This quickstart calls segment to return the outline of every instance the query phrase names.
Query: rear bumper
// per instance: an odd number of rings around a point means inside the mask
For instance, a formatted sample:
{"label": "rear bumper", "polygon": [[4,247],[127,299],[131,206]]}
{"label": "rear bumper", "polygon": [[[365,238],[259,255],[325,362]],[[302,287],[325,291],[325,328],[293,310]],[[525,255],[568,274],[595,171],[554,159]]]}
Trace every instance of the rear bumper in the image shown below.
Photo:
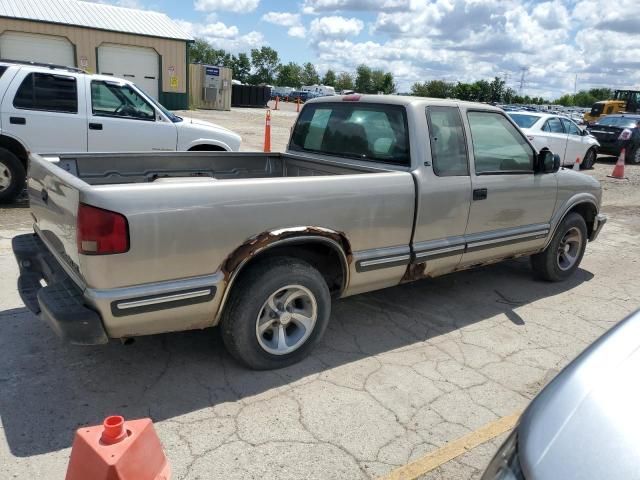
{"label": "rear bumper", "polygon": [[589,241],[595,241],[599,234],[602,228],[606,223],[608,218],[607,216],[602,214],[598,214],[595,219],[594,222],[594,227],[592,232],[589,238]]}
{"label": "rear bumper", "polygon": [[[27,308],[48,323],[57,335],[73,344],[84,345],[106,344],[109,340],[101,318],[97,312],[85,305],[83,293],[63,269],[36,234],[26,234],[13,237],[12,248],[20,269],[20,275],[18,279],[18,290],[21,298]],[[44,279],[46,286],[41,285]]]}

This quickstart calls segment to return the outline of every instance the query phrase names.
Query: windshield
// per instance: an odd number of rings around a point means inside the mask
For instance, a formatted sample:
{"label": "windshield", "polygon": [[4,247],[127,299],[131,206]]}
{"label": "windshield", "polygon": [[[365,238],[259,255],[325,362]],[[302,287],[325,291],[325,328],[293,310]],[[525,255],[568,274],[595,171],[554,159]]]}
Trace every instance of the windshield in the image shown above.
{"label": "windshield", "polygon": [[598,121],[596,125],[608,126],[612,126],[626,128],[631,128],[635,126],[637,121],[640,120],[640,117],[632,118],[634,117],[615,117],[611,116],[609,117],[605,117]]}
{"label": "windshield", "polygon": [[532,115],[510,113],[508,114],[517,125],[521,128],[529,128],[533,126],[540,118],[540,117]]}
{"label": "windshield", "polygon": [[145,96],[151,102],[166,116],[174,123],[178,123],[183,121],[182,117],[176,115],[168,110],[156,100],[152,97],[145,91],[137,85],[135,85],[136,89],[140,90]]}

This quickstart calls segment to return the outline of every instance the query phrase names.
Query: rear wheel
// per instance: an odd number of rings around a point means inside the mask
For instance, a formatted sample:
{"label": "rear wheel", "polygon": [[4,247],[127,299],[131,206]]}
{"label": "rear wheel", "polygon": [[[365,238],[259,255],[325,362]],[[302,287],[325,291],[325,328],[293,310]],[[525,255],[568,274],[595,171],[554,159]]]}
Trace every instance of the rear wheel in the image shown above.
{"label": "rear wheel", "polygon": [[228,350],[235,358],[251,368],[259,370],[282,368],[297,362],[304,358],[323,335],[329,320],[331,303],[329,290],[323,276],[308,263],[294,258],[280,257],[267,260],[256,265],[242,275],[233,287],[221,323],[222,338]]}
{"label": "rear wheel", "polygon": [[561,281],[570,277],[579,266],[585,251],[587,240],[587,230],[584,218],[576,213],[569,213],[559,226],[550,244],[543,252],[531,256],[531,262],[534,273],[538,278],[548,281]]}
{"label": "rear wheel", "polygon": [[596,150],[594,148],[590,148],[585,155],[583,160],[580,166],[581,168],[586,170],[588,169],[592,169],[594,164],[595,164],[597,156]]}
{"label": "rear wheel", "polygon": [[629,157],[630,162],[634,164],[640,164],[640,146],[635,146],[631,151]]}
{"label": "rear wheel", "polygon": [[0,148],[0,203],[8,203],[15,199],[20,193],[25,184],[26,174],[24,167],[18,158],[11,152],[5,149]]}

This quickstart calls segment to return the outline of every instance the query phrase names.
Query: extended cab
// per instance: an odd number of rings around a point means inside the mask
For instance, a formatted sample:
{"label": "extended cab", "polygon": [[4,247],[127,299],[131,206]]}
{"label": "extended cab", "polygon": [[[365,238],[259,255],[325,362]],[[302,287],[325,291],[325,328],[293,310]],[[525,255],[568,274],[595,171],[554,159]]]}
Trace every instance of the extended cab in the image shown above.
{"label": "extended cab", "polygon": [[105,75],[92,75],[73,68],[0,61],[0,203],[10,201],[18,195],[24,185],[29,153],[100,152],[125,151],[176,151],[201,150],[238,151],[241,139],[237,134],[211,123],[180,117],[170,112],[131,82]]}
{"label": "extended cab", "polygon": [[118,338],[220,325],[225,344],[232,354],[252,368],[277,368],[300,360],[323,335],[334,299],[521,256],[530,256],[535,275],[550,281],[565,280],[578,268],[588,241],[595,239],[607,218],[600,214],[601,188],[595,179],[571,170],[559,169],[559,158],[548,151],[537,152],[504,112],[488,105],[411,97],[353,96],[316,98],[305,105],[296,122],[286,153],[107,154],[61,155],[51,159],[32,155],[28,188],[36,233],[14,237],[13,248],[21,270],[19,289],[25,304],[74,344],[95,344]]}

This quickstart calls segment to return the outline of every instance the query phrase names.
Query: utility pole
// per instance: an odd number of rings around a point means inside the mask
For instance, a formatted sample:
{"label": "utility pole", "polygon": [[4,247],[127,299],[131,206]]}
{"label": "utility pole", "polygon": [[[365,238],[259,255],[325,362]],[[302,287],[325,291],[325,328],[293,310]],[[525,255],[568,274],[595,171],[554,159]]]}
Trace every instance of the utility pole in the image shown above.
{"label": "utility pole", "polygon": [[577,93],[577,85],[578,75],[576,72],[574,82],[574,98]]}
{"label": "utility pole", "polygon": [[528,67],[522,67],[521,70],[521,74],[519,90],[519,94],[522,98],[524,89],[525,83],[526,72],[528,71]]}

